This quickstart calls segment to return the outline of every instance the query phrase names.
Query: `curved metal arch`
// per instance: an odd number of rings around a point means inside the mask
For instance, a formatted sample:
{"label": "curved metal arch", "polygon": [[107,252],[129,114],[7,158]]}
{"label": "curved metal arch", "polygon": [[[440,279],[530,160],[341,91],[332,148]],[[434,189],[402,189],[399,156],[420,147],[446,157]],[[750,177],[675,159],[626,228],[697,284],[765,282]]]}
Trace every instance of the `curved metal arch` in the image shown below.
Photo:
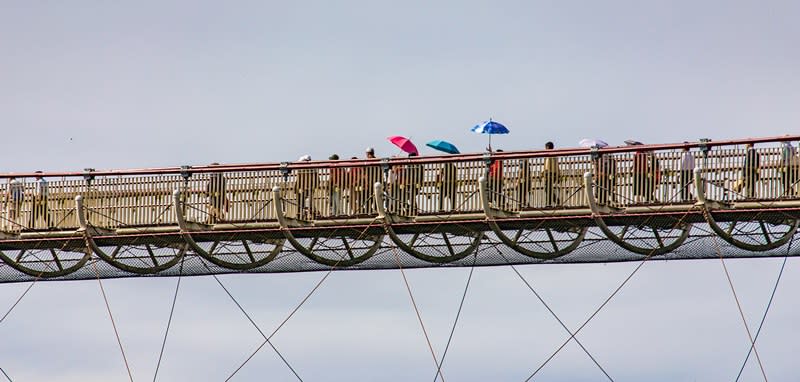
{"label": "curved metal arch", "polygon": [[[702,206],[705,219],[712,231],[725,241],[739,248],[751,251],[760,252],[777,248],[782,246],[794,237],[800,225],[800,220],[794,219],[790,219],[789,228],[778,240],[770,240],[765,231],[766,244],[753,244],[744,242],[735,238],[731,233],[721,228],[714,218],[712,212],[713,202],[707,199],[705,193],[704,181],[701,168],[697,167],[694,170],[694,181],[698,203]],[[762,225],[763,230],[763,222],[759,221]]]}
{"label": "curved metal arch", "polygon": [[[283,243],[276,244],[274,249],[264,258],[248,263],[237,263],[226,261],[214,256],[213,249],[209,251],[200,246],[193,238],[187,224],[184,213],[183,204],[181,197],[181,192],[178,188],[173,191],[173,204],[175,211],[178,224],[183,238],[191,249],[201,257],[215,265],[228,269],[239,270],[248,270],[260,267],[272,261],[283,249]],[[215,244],[213,248],[217,248]]]}
{"label": "curved metal arch", "polygon": [[[18,263],[25,249],[17,256],[17,260],[12,259],[0,249],[0,259],[12,268],[27,275],[39,278],[52,278],[64,276],[74,272],[83,267],[90,259],[93,251],[88,246],[83,248],[84,252],[83,256],[71,266],[63,268],[62,263],[59,259],[55,249],[49,249],[53,257],[53,261],[58,269],[54,269],[50,271],[32,269]],[[78,204],[82,203],[82,196],[78,195],[75,199],[76,203],[76,209]],[[85,217],[78,215],[78,222],[85,224]]]}
{"label": "curved metal arch", "polygon": [[[554,252],[534,251],[520,245],[517,239],[513,239],[507,236],[499,226],[496,221],[496,217],[501,216],[508,216],[508,214],[493,209],[489,206],[488,185],[485,177],[479,177],[479,187],[483,209],[486,216],[487,223],[492,231],[505,245],[522,254],[531,257],[539,259],[548,260],[563,256],[575,250],[582,242],[588,229],[584,227],[579,231],[577,237],[568,245],[563,248],[558,248],[554,245]],[[548,236],[553,235],[548,229]]]}
{"label": "curved metal arch", "polygon": [[95,242],[85,214],[82,194],[75,197],[77,218],[81,232],[82,230],[87,247],[105,262],[121,270],[132,273],[139,274],[154,274],[170,268],[179,262],[185,254],[188,248],[188,244],[183,244],[173,258],[162,264],[158,264],[155,256],[152,252],[150,244],[146,245],[154,266],[146,267],[140,267],[128,265],[116,260],[116,254],[122,245],[118,246],[114,254],[109,255],[101,248]]}
{"label": "curved metal arch", "polygon": [[[670,243],[664,246],[659,237],[655,238],[659,241],[660,246],[655,248],[639,247],[625,241],[623,237],[620,237],[610,229],[603,219],[600,213],[600,206],[598,205],[593,192],[593,183],[591,171],[584,173],[584,184],[588,202],[591,210],[593,219],[598,227],[607,238],[624,249],[637,254],[648,256],[659,256],[670,252],[682,245],[689,237],[691,229],[691,223],[684,223],[673,229],[681,229],[681,234]],[[658,232],[653,228],[655,236]]]}
{"label": "curved metal arch", "polygon": [[449,256],[431,256],[417,250],[413,246],[417,239],[419,234],[415,234],[410,245],[401,239],[392,226],[392,222],[396,218],[386,213],[384,202],[383,186],[380,182],[376,182],[374,186],[374,199],[379,218],[383,219],[384,225],[384,229],[391,240],[403,251],[419,259],[433,263],[447,263],[459,260],[468,256],[473,253],[478,247],[483,237],[483,233],[477,233],[469,245],[460,252],[455,252],[450,244],[449,240],[443,231],[442,238],[450,254]]}
{"label": "curved metal arch", "polygon": [[349,258],[342,257],[339,259],[329,259],[315,254],[313,247],[318,242],[316,238],[312,240],[311,248],[307,247],[298,241],[294,236],[289,228],[289,225],[283,211],[282,199],[280,195],[280,190],[277,186],[272,189],[273,197],[273,203],[278,221],[282,232],[289,243],[299,252],[310,259],[321,264],[333,267],[348,267],[362,262],[373,256],[381,246],[383,239],[383,235],[373,238],[373,243],[365,252],[359,256],[353,256],[352,251],[346,243],[346,238],[342,237],[349,254]]}
{"label": "curved metal arch", "polygon": [[66,268],[61,268],[61,262],[58,258],[54,250],[50,250],[53,256],[54,262],[58,268],[51,271],[37,270],[21,265],[9,257],[2,251],[0,251],[0,258],[10,267],[27,275],[39,278],[54,278],[64,276],[72,273],[83,267],[91,257],[92,252],[89,248],[85,248],[84,256],[72,265]]}

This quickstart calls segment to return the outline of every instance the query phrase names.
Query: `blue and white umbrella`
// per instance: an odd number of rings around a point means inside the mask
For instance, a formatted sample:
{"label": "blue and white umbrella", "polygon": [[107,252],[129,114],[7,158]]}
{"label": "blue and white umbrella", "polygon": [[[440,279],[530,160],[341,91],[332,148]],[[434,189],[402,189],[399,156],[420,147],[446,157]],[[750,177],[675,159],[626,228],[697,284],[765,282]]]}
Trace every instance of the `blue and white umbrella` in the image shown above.
{"label": "blue and white umbrella", "polygon": [[508,134],[509,130],[502,124],[491,119],[488,120],[473,127],[471,131],[476,133],[489,135],[489,149],[491,152],[491,136],[495,134]]}

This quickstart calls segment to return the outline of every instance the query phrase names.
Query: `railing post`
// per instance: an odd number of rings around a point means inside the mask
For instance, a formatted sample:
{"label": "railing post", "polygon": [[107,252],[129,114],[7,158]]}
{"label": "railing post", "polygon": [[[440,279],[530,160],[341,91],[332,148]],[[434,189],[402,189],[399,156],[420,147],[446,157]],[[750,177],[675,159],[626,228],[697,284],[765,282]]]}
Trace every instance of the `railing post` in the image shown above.
{"label": "railing post", "polygon": [[[93,168],[84,168],[84,172],[83,177],[86,183],[86,186],[85,193],[90,199],[91,200],[92,199],[91,194],[92,194],[91,190],[91,186],[92,182],[95,178],[95,175],[92,173],[96,170]],[[86,214],[83,218],[87,220],[89,220],[88,214]]]}
{"label": "railing post", "polygon": [[[187,203],[189,187],[188,182],[192,175],[191,171],[190,171],[192,167],[189,165],[182,165],[180,174],[183,180],[183,190],[175,189],[174,191],[181,200],[180,206],[181,210],[181,214],[185,217],[187,210]],[[178,208],[178,204],[175,204],[175,208]]]}
{"label": "railing post", "polygon": [[483,161],[485,165],[485,175],[488,176],[490,167],[492,160],[491,156],[491,152],[485,152],[483,155]]}

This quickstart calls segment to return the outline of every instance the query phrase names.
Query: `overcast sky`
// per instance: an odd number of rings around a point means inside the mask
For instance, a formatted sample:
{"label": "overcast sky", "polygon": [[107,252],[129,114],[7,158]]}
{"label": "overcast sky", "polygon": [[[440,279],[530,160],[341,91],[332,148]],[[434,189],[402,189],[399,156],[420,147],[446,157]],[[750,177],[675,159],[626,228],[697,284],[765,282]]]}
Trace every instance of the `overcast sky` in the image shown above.
{"label": "overcast sky", "polygon": [[[539,148],[550,139],[559,147],[575,146],[580,138],[601,138],[615,145],[631,137],[648,143],[796,134],[800,115],[800,3],[791,1],[564,1],[244,2],[225,6],[218,2],[138,1],[123,5],[102,1],[49,2],[5,1],[0,3],[0,118],[4,171],[69,170],[295,160],[298,156],[361,155],[365,146],[374,146],[380,156],[397,153],[384,137],[397,134],[417,140],[448,139],[465,152],[483,150],[486,138],[469,133],[470,126],[491,117],[508,125],[512,134],[494,139],[493,145],[507,150]],[[708,381],[734,379],[747,351],[747,336],[719,261],[649,262],[578,337],[614,380]],[[435,370],[399,271],[336,272],[275,337],[275,344],[304,380],[433,380]],[[16,381],[98,381],[128,379],[96,281],[38,283],[0,327],[0,367]],[[509,267],[477,268],[444,369],[446,381],[524,380],[565,340],[564,332]],[[212,277],[184,278],[158,380],[223,380],[262,341]],[[152,380],[176,279],[124,279],[104,282],[135,380]],[[581,324],[637,264],[525,266],[517,267],[571,329]],[[770,380],[796,379],[800,316],[793,293],[800,285],[797,260],[791,258],[757,348]],[[264,331],[270,333],[324,273],[221,276]],[[437,354],[441,354],[470,269],[431,269],[406,272]],[[728,261],[729,267],[751,329],[758,324],[783,259]],[[605,376],[573,342],[536,376],[538,381],[601,381]],[[266,346],[233,380],[293,380],[293,375]],[[28,284],[0,285],[0,314],[9,308]],[[751,361],[742,380],[759,380],[761,372]]]}

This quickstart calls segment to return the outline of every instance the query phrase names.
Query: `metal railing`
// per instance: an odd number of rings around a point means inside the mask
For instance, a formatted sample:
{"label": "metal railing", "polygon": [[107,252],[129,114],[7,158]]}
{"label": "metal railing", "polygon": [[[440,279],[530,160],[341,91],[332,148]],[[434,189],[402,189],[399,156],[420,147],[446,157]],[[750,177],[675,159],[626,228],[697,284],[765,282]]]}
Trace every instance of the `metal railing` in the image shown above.
{"label": "metal railing", "polygon": [[[582,174],[592,171],[595,182],[595,196],[600,204],[622,208],[634,205],[693,203],[696,197],[690,167],[702,168],[707,198],[720,201],[775,200],[798,197],[797,182],[800,178],[800,159],[796,148],[784,142],[799,141],[800,135],[734,141],[576,149],[385,159],[254,164],[111,171],[87,171],[76,173],[0,174],[5,181],[0,188],[0,230],[9,234],[28,230],[77,229],[74,197],[83,195],[88,220],[94,227],[112,229],[177,224],[172,201],[172,191],[180,188],[187,220],[204,224],[255,222],[267,222],[276,220],[271,191],[277,185],[283,198],[287,216],[303,220],[349,218],[375,216],[373,185],[378,182],[383,184],[387,212],[409,216],[483,212],[477,179],[487,176],[491,207],[513,212],[537,209],[587,208],[588,204]],[[47,180],[44,184],[35,175]],[[760,146],[748,148],[754,142]]]}

